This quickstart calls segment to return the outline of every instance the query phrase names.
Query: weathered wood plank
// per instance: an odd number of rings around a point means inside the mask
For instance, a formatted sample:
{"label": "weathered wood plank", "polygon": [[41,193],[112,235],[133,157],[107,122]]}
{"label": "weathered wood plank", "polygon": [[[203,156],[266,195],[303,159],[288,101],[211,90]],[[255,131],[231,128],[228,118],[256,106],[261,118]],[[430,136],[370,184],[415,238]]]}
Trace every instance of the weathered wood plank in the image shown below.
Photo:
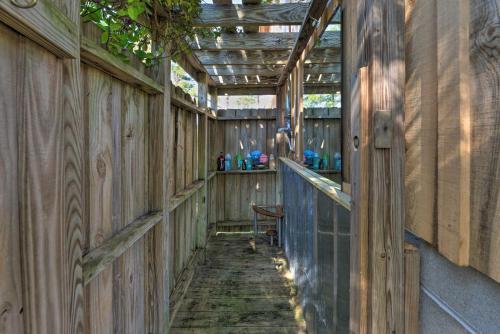
{"label": "weathered wood plank", "polygon": [[455,263],[461,265],[469,265],[470,235],[470,190],[471,180],[470,176],[471,128],[469,57],[469,1],[444,1],[437,1],[437,90],[438,101],[437,114],[437,162],[438,166],[437,175],[437,220],[438,248],[440,253]]}
{"label": "weathered wood plank", "polygon": [[[500,66],[496,52],[499,48],[498,29],[500,22],[498,2],[481,0],[470,2],[470,70],[472,120],[471,149],[471,200],[471,232],[470,262],[472,266],[500,283],[500,264],[498,260],[500,256],[500,193],[500,138],[500,78]],[[491,36],[496,31],[496,42],[486,36]]]}
{"label": "weathered wood plank", "polygon": [[420,330],[419,318],[420,302],[420,255],[417,248],[410,244],[406,244],[404,252],[405,270],[405,277],[404,281],[405,287],[405,333],[410,334],[418,334]]}
{"label": "weathered wood plank", "polygon": [[287,60],[286,65],[278,81],[278,85],[282,85],[292,70],[296,65],[308,43],[311,37],[315,32],[317,23],[326,7],[329,2],[325,0],[312,0],[308,9],[304,20],[301,26],[297,40]]}
{"label": "weathered wood plank", "polygon": [[213,26],[230,27],[243,25],[248,26],[283,25],[299,25],[303,22],[305,13],[307,7],[307,3],[284,3],[282,4],[234,5],[229,4],[225,5],[216,4],[214,5],[206,4],[202,5],[202,11],[199,18],[195,22],[196,26],[208,27]]}
{"label": "weathered wood plank", "polygon": [[152,79],[138,70],[133,66],[122,61],[95,43],[85,36],[81,36],[81,58],[83,62],[96,67],[115,77],[120,80],[136,86],[148,93],[153,94],[159,94],[163,93],[163,87],[157,83]]}
{"label": "weathered wood plank", "polygon": [[[66,254],[66,231],[63,227],[64,207],[63,185],[64,181],[63,156],[64,145],[63,136],[63,79],[62,62],[55,56],[29,40],[23,39],[21,45],[19,77],[24,79],[20,80],[17,88],[19,105],[17,111],[20,115],[19,156],[20,186],[20,228],[23,232],[20,240],[23,268],[24,307],[25,331],[42,333],[61,332],[69,330],[65,317],[68,294],[66,283],[69,268],[60,265],[60,254]],[[53,296],[49,299],[42,296],[37,291],[44,291],[45,296]],[[46,84],[36,88],[32,85],[41,82]]]}
{"label": "weathered wood plank", "polygon": [[[89,206],[86,249],[90,250],[98,247],[113,235],[113,206],[114,202],[113,185],[114,173],[113,169],[115,157],[113,147],[114,143],[113,110],[110,100],[112,92],[113,79],[94,68],[84,65],[84,83],[85,109],[88,116],[88,178]],[[112,268],[107,268],[95,280],[86,287],[86,309],[89,329],[93,332],[113,333],[113,312],[112,308],[113,294],[113,277]]]}
{"label": "weathered wood plank", "polygon": [[21,239],[20,232],[19,202],[20,192],[18,181],[20,171],[18,157],[18,139],[17,118],[18,102],[16,98],[16,89],[20,84],[17,69],[21,53],[19,35],[0,23],[0,74],[3,79],[0,83],[0,88],[2,92],[0,120],[0,182],[2,186],[0,201],[0,214],[3,222],[0,226],[0,239],[2,259],[0,263],[0,271],[2,275],[0,282],[0,304],[2,308],[2,324],[0,328],[0,333],[23,333],[23,290],[21,276],[22,265],[21,258],[21,250],[18,243]]}
{"label": "weathered wood plank", "polygon": [[120,232],[116,234],[111,238],[104,242],[98,247],[92,250],[83,257],[83,270],[84,284],[87,284],[111,263],[126,251],[140,239],[155,225],[162,220],[162,213],[152,212],[137,219],[123,228]]}
{"label": "weathered wood plank", "polygon": [[182,204],[188,199],[192,197],[196,192],[202,188],[204,184],[204,180],[199,180],[194,182],[178,192],[173,196],[170,197],[168,208],[169,208],[169,211],[172,211]]}
{"label": "weathered wood plank", "polygon": [[[285,50],[293,48],[297,39],[297,34],[294,32],[257,32],[253,33],[240,33],[236,34],[224,33],[216,38],[210,38],[196,37],[190,44],[191,48],[195,50],[205,50],[209,51],[220,50],[231,50],[235,51],[248,50],[264,50],[268,51],[277,50]],[[325,32],[319,40],[316,48],[320,49],[331,48],[340,48],[340,33],[335,31]]]}
{"label": "weathered wood plank", "polygon": [[0,2],[0,21],[1,21],[49,51],[60,57],[67,58],[78,58],[79,53],[78,36],[78,21],[74,22],[64,13],[57,7],[53,1],[45,0],[39,0],[36,6],[28,9],[19,8],[9,1],[4,1]]}
{"label": "weathered wood plank", "polygon": [[405,210],[406,228],[430,243],[435,243],[434,227],[436,212],[435,202],[436,198],[437,128],[437,108],[438,104],[437,87],[436,1],[406,1],[406,18],[405,31],[406,55],[405,118],[406,159],[405,164],[405,186],[406,206]]}

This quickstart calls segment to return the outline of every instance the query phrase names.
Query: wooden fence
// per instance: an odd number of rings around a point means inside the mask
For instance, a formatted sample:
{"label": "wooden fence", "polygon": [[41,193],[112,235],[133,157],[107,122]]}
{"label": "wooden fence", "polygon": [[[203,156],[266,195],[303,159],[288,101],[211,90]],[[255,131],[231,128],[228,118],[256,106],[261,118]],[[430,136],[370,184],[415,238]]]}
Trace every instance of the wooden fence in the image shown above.
{"label": "wooden fence", "polygon": [[494,32],[500,22],[498,2],[491,0],[469,1],[406,1],[406,89],[405,110],[407,159],[406,164],[406,227],[421,238],[434,245],[442,255],[458,265],[469,265],[500,282],[500,230],[498,226],[500,219],[499,190],[500,122],[498,42],[494,42]]}
{"label": "wooden fence", "polygon": [[209,117],[207,111],[171,91],[169,60],[156,69],[148,69],[133,59],[126,65],[98,45],[98,34],[94,27],[80,24],[79,1],[59,3],[42,0],[33,9],[23,10],[8,2],[1,2],[0,42],[2,85],[2,112],[0,116],[0,179],[2,186],[0,201],[2,257],[0,264],[0,304],[2,315],[0,333],[161,333],[169,326],[169,297],[184,280],[184,272],[205,244],[207,229],[207,212],[204,207],[206,177],[205,166],[207,142],[204,132]]}

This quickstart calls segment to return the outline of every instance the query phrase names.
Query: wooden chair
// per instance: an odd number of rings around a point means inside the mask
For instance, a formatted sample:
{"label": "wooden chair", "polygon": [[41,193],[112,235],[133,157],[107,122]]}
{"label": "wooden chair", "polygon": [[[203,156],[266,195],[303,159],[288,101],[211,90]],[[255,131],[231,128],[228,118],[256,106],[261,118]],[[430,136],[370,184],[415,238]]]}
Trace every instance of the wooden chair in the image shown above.
{"label": "wooden chair", "polygon": [[278,246],[281,247],[282,231],[282,223],[284,215],[283,207],[280,205],[269,206],[261,205],[253,205],[252,208],[254,212],[253,230],[255,239],[257,236],[258,229],[257,226],[257,216],[258,214],[276,219],[276,230],[270,230],[266,232],[270,237],[270,244],[273,245],[273,238],[277,233],[278,239]]}

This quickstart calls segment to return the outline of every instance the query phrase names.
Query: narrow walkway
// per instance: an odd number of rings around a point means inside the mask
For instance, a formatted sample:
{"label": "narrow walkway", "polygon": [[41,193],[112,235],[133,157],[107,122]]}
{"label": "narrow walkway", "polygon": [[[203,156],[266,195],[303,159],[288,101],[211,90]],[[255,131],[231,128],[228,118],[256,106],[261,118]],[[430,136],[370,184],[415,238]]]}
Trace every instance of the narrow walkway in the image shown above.
{"label": "narrow walkway", "polygon": [[220,234],[211,237],[207,249],[207,262],[199,267],[174,319],[171,330],[171,334],[190,333],[218,334],[231,333],[265,334],[284,333],[306,333],[301,310],[296,303],[295,290],[291,282],[287,277],[286,265],[281,250],[271,246],[263,240],[258,240],[257,248],[250,234]]}

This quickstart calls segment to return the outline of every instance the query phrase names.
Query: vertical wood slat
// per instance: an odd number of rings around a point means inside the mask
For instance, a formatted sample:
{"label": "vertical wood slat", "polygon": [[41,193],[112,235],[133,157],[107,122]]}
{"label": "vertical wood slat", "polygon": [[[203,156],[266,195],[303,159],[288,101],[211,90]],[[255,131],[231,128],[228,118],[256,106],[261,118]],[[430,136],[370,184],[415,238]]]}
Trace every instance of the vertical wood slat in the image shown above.
{"label": "vertical wood slat", "polygon": [[471,128],[469,74],[469,0],[451,1],[437,1],[437,71],[438,79],[437,94],[438,98],[437,119],[437,162],[438,166],[437,177],[437,243],[440,253],[455,263],[462,265],[469,265],[470,231],[470,174]]}
{"label": "vertical wood slat", "polygon": [[[363,64],[368,64],[368,87],[364,88],[365,83],[360,78],[360,91],[351,94],[351,126],[353,139],[358,131],[358,140],[361,150],[353,149],[351,163],[351,188],[353,196],[353,217],[352,226],[359,231],[353,233],[353,259],[351,267],[353,277],[352,290],[354,294],[351,303],[351,331],[359,333],[374,332],[380,333],[391,332],[399,333],[404,331],[403,254],[404,210],[404,130],[403,126],[404,52],[403,32],[404,22],[404,1],[399,0],[389,1],[358,1],[352,16],[358,19],[357,28],[357,39],[358,51],[354,60],[358,67]],[[393,131],[390,141],[390,148],[375,148],[374,118],[378,110],[390,110],[391,117],[390,121]],[[356,124],[365,115],[363,97],[358,94],[368,91],[368,104],[366,121]],[[369,212],[366,219],[368,229],[363,230],[364,226],[357,226],[359,220]],[[366,268],[366,292],[363,297],[362,276]],[[367,130],[368,141],[364,144],[362,129]],[[362,308],[363,298],[367,299],[365,314]],[[367,199],[366,209],[362,210],[362,199]],[[356,109],[359,102],[361,110],[359,115]],[[366,264],[361,263],[366,253]],[[360,307],[352,304],[359,300]],[[366,156],[361,152],[366,147]],[[363,235],[368,237],[362,242]]]}
{"label": "vertical wood slat", "polygon": [[406,228],[430,243],[435,243],[434,225],[436,214],[436,208],[434,204],[436,200],[437,130],[437,58],[436,21],[436,0],[414,1],[407,0],[405,4],[406,20],[405,29],[406,67],[405,108],[405,137],[407,146],[405,165],[405,186],[406,206],[405,210]]}
{"label": "vertical wood slat", "polygon": [[404,257],[404,273],[405,277],[404,281],[405,307],[405,329],[404,333],[409,334],[418,334],[420,330],[419,318],[420,300],[420,255],[417,248],[410,244],[405,244]]}
{"label": "vertical wood slat", "polygon": [[[471,108],[471,182],[471,204],[470,265],[500,283],[500,263],[498,259],[500,251],[500,207],[498,203],[500,196],[500,139],[500,63],[495,53],[498,49],[498,27],[500,23],[499,8],[498,2],[486,0],[470,1],[470,53],[471,99],[472,103]],[[491,43],[491,39],[484,36],[491,36],[495,30],[497,43]]]}
{"label": "vertical wood slat", "polygon": [[3,221],[0,225],[0,243],[2,247],[2,255],[3,259],[0,263],[0,271],[2,275],[0,282],[0,303],[2,323],[1,333],[23,333],[23,290],[21,278],[21,250],[16,240],[20,240],[19,196],[22,195],[18,187],[19,170],[18,153],[17,104],[16,95],[21,79],[17,74],[20,50],[19,46],[20,36],[0,23],[0,74],[3,79],[0,83],[0,88],[3,93],[3,97],[0,103],[1,112],[0,117],[0,184],[2,184],[2,194],[0,198],[0,215]]}
{"label": "vertical wood slat", "polygon": [[[197,236],[197,247],[205,247],[207,239],[207,233],[209,225],[208,218],[208,170],[209,138],[208,140],[209,126],[208,114],[200,116],[198,134],[198,174],[204,181],[204,185],[200,191],[198,196],[199,206]],[[208,73],[200,73],[198,79],[198,95],[199,107],[208,108]]]}
{"label": "vertical wood slat", "polygon": [[369,137],[368,133],[370,104],[368,68],[364,67],[359,70],[351,88],[351,135],[350,141],[353,146],[351,157],[351,171],[352,199],[351,222],[352,229],[350,249],[351,256],[350,261],[351,280],[350,285],[351,296],[350,305],[350,331],[354,333],[367,333],[369,287],[368,258],[368,174],[369,166],[368,161]]}
{"label": "vertical wood slat", "polygon": [[[115,157],[113,148],[114,142],[113,120],[114,116],[113,104],[110,100],[112,92],[113,80],[97,70],[83,65],[85,71],[84,78],[85,109],[88,114],[88,184],[88,221],[93,223],[87,227],[87,248],[92,249],[100,246],[102,242],[113,235],[113,221],[114,199],[117,197],[113,189],[116,177],[114,173]],[[86,326],[90,332],[113,333],[113,268],[108,268],[86,287]]]}

